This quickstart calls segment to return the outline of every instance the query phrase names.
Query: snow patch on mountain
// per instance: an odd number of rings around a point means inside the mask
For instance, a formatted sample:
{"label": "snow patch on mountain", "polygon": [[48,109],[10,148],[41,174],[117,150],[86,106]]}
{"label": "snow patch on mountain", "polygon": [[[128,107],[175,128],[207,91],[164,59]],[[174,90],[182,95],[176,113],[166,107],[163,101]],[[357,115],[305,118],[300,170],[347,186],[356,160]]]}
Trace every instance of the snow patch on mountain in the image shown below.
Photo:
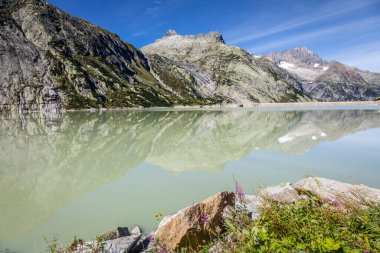
{"label": "snow patch on mountain", "polygon": [[283,61],[278,65],[278,66],[282,68],[287,69],[294,68],[295,66],[296,65]]}

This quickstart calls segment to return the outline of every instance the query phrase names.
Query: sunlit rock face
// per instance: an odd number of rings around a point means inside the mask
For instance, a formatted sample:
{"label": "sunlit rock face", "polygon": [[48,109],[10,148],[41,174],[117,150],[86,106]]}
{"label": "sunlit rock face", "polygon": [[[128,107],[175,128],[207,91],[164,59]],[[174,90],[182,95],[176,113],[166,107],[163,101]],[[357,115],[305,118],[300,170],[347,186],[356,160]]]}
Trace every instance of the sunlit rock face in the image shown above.
{"label": "sunlit rock face", "polygon": [[0,77],[0,111],[27,111],[36,110],[49,112],[67,109],[144,106],[169,106],[177,101],[170,91],[164,89],[150,72],[147,60],[142,53],[131,45],[120,40],[118,36],[78,18],[75,18],[42,0],[30,0],[18,1],[0,0],[3,6],[0,10],[0,64],[1,68]]}
{"label": "sunlit rock face", "polygon": [[212,32],[205,34],[179,36],[175,31],[170,30],[160,39],[153,43],[142,48],[142,52],[148,57],[153,70],[160,80],[173,90],[176,94],[189,100],[204,99],[210,99],[222,102],[242,104],[250,104],[260,102],[293,102],[310,100],[309,96],[304,96],[300,83],[288,73],[265,58],[257,58],[240,48],[226,45],[220,33]]}
{"label": "sunlit rock face", "polygon": [[266,57],[279,66],[298,78],[302,85],[304,92],[316,99],[323,101],[360,101],[373,100],[380,95],[380,73],[374,73],[345,65],[336,61],[327,61],[322,59],[318,55],[304,47],[285,50],[281,52],[274,52],[267,55]]}
{"label": "sunlit rock face", "polygon": [[232,111],[142,111],[87,113],[67,113],[57,117],[48,118],[28,116],[13,118],[1,118],[0,123],[0,193],[0,237],[19,234],[44,222],[67,203],[122,176],[129,170],[144,162],[154,164],[173,173],[180,173],[188,171],[203,172],[220,172],[230,160],[238,160],[256,150],[275,151],[293,154],[302,154],[314,148],[322,141],[334,140],[358,131],[380,126],[380,114],[376,111],[275,111],[269,112],[261,111],[236,110]]}

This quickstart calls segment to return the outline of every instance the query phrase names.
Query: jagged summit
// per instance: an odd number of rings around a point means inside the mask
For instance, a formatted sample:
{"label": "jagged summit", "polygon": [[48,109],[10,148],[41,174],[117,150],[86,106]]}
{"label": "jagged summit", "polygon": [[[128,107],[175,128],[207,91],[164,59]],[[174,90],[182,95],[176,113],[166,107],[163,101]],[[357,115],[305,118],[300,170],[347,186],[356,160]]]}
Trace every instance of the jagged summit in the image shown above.
{"label": "jagged summit", "polygon": [[320,66],[324,64],[326,62],[321,58],[317,55],[317,54],[305,47],[296,47],[298,48],[293,48],[285,50],[281,52],[276,52],[268,54],[268,57],[273,61],[278,64],[282,62],[289,62],[294,64],[296,62],[299,64],[305,65],[309,65],[313,66],[316,65]]}
{"label": "jagged summit", "polygon": [[176,31],[172,29],[170,29],[165,33],[164,37],[175,36],[173,35],[178,35]]}
{"label": "jagged summit", "polygon": [[214,41],[217,42],[224,44],[225,44],[225,42],[221,33],[217,32],[210,32],[206,34],[205,37],[210,38]]}
{"label": "jagged summit", "polygon": [[306,52],[310,54],[315,54],[314,52],[305,47],[295,47],[297,48],[289,49],[287,50],[292,51],[301,51]]}
{"label": "jagged summit", "polygon": [[177,42],[177,44],[182,43],[186,41],[199,42],[225,44],[225,42],[221,33],[213,31],[214,32],[209,32],[206,34],[200,33],[196,35],[182,35],[178,34],[175,30],[171,29],[169,29],[164,35],[161,39],[156,40],[156,42],[162,41],[165,40],[169,40],[173,42]]}

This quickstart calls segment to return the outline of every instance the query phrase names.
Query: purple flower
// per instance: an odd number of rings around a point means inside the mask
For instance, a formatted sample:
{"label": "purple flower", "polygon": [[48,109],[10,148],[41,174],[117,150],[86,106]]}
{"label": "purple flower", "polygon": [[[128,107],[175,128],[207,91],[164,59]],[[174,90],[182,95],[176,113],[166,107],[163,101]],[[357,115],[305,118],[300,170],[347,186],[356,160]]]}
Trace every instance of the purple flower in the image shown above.
{"label": "purple flower", "polygon": [[151,242],[155,240],[154,235],[150,234],[152,235],[149,235],[145,238],[150,242]]}
{"label": "purple flower", "polygon": [[199,221],[203,224],[206,224],[209,220],[209,218],[205,215],[201,215],[199,220],[201,220]]}
{"label": "purple flower", "polygon": [[168,252],[164,249],[160,247],[157,249],[157,253],[166,253]]}
{"label": "purple flower", "polygon": [[245,195],[243,188],[239,184],[235,179],[235,178],[233,179],[235,183],[235,193],[240,200],[244,199]]}
{"label": "purple flower", "polygon": [[371,251],[369,250],[365,250],[364,253],[371,253]]}

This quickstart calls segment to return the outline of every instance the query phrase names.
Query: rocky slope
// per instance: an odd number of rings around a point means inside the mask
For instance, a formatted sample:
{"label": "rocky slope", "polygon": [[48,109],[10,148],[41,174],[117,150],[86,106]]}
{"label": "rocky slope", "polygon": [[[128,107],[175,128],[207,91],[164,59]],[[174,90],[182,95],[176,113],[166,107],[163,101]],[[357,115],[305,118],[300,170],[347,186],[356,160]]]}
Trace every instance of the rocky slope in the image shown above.
{"label": "rocky slope", "polygon": [[48,110],[112,107],[153,106],[168,106],[176,102],[176,98],[159,83],[151,73],[146,59],[141,52],[129,44],[122,41],[115,35],[80,19],[72,17],[42,0],[21,0],[17,1],[1,1],[0,12],[0,64],[1,68],[0,79],[0,102],[2,110]]}
{"label": "rocky slope", "polygon": [[276,53],[271,53],[266,56],[268,58],[280,67],[295,75],[302,84],[304,92],[316,99],[323,101],[359,101],[374,100],[380,93],[380,74],[361,70],[343,64],[336,61],[326,61],[322,59],[317,55],[311,51],[305,48],[295,48]]}
{"label": "rocky slope", "polygon": [[182,36],[171,29],[164,37],[149,45],[142,48],[142,52],[149,58],[152,68],[160,80],[172,89],[174,93],[187,100],[198,99],[213,99],[219,102],[225,102],[241,104],[250,104],[258,102],[275,102],[308,101],[308,97],[302,94],[302,85],[287,72],[264,58],[256,58],[247,52],[239,48],[225,45],[223,38],[219,33],[213,32],[205,34]]}

